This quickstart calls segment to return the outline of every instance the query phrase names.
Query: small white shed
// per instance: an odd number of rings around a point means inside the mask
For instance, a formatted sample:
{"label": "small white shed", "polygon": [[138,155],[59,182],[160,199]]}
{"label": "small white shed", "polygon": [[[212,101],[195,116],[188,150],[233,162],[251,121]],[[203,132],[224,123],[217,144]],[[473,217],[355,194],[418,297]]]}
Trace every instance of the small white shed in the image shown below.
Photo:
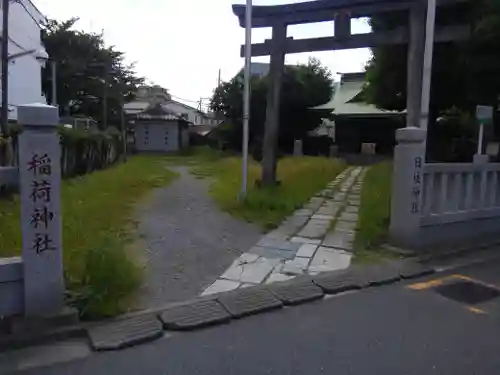
{"label": "small white shed", "polygon": [[143,111],[132,116],[135,132],[135,147],[138,152],[144,151],[147,152],[170,152],[180,150],[189,146],[188,123],[184,118],[165,108],[160,104],[156,104]]}

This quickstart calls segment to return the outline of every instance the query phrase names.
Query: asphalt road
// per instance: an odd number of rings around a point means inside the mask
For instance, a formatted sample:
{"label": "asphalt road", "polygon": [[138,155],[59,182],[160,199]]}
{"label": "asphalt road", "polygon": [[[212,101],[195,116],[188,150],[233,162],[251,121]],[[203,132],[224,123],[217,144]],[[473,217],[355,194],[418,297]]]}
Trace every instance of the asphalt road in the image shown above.
{"label": "asphalt road", "polygon": [[[441,374],[460,375],[481,374],[490,375],[500,373],[500,306],[497,300],[477,307],[485,308],[483,313],[472,312],[463,304],[441,296],[432,289],[412,290],[402,283],[326,299],[315,303],[251,317],[226,325],[191,333],[173,335],[148,344],[117,352],[91,355],[81,360],[30,371],[24,374],[51,375],[88,374],[97,375],[140,374],[144,375],[169,374],[209,374],[220,375],[351,374],[417,375]],[[500,261],[453,271],[471,277],[487,277],[486,282],[500,284]],[[437,274],[433,279],[443,277]]]}

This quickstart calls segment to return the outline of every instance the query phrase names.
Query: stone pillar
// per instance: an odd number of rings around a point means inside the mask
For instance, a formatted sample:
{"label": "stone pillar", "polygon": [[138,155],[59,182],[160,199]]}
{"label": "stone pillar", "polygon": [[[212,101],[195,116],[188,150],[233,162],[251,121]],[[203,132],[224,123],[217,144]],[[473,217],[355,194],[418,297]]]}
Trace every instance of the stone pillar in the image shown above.
{"label": "stone pillar", "polygon": [[485,164],[489,163],[490,158],[489,155],[485,154],[475,154],[473,157],[473,163],[476,164]]}
{"label": "stone pillar", "polygon": [[262,172],[261,185],[272,185],[276,183],[276,175],[277,151],[279,132],[279,117],[281,88],[285,57],[284,48],[286,41],[286,32],[287,28],[286,24],[279,23],[273,26],[272,31],[270,66],[267,97],[265,127],[264,132],[263,149]]}
{"label": "stone pillar", "polygon": [[391,242],[398,246],[405,247],[414,247],[418,246],[423,189],[423,180],[425,160],[425,150],[426,130],[415,127],[409,127],[396,130],[396,141],[398,142],[394,154],[391,208],[390,237]]}
{"label": "stone pillar", "polygon": [[338,146],[334,144],[335,145],[330,145],[329,150],[329,156],[332,158],[334,158],[338,156]]}
{"label": "stone pillar", "polygon": [[409,31],[408,58],[407,93],[407,126],[419,126],[420,115],[421,111],[422,83],[424,58],[425,42],[426,5],[420,0],[411,5],[409,16]]}
{"label": "stone pillar", "polygon": [[60,313],[63,308],[65,290],[63,276],[60,205],[60,186],[61,180],[60,151],[60,138],[56,131],[56,126],[59,122],[59,116],[57,107],[40,104],[18,106],[18,121],[23,127],[23,132],[19,137],[19,167],[21,210],[22,254],[24,273],[24,303],[26,316],[43,316]]}
{"label": "stone pillar", "polygon": [[294,142],[294,146],[293,155],[297,157],[298,156],[303,156],[303,144],[302,140],[295,140]]}

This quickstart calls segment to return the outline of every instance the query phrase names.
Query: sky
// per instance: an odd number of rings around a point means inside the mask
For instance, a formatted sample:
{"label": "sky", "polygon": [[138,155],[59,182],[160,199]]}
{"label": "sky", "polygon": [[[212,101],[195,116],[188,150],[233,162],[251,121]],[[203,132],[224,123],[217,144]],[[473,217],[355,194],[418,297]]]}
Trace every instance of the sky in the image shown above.
{"label": "sky", "polygon": [[[76,27],[85,31],[103,32],[106,43],[125,53],[127,62],[136,64],[136,73],[146,78],[148,83],[162,85],[176,98],[182,98],[186,104],[210,97],[217,84],[219,68],[222,80],[229,80],[243,67],[244,61],[239,55],[240,45],[244,43],[244,29],[239,27],[237,16],[233,16],[231,4],[245,2],[241,0],[39,0],[32,0],[40,11],[50,18],[60,20],[76,17],[80,19]],[[304,63],[311,57],[316,57],[334,73],[362,71],[371,54],[368,49],[307,53],[286,55],[286,64]],[[288,26],[287,36],[295,39],[327,36],[333,36],[333,21],[313,24]],[[252,29],[252,43],[262,42],[271,37],[271,28]],[[365,20],[352,20],[352,33],[369,32],[370,28]],[[298,0],[254,0],[253,5],[272,5],[304,1]],[[269,57],[254,57],[251,61],[268,62]]]}

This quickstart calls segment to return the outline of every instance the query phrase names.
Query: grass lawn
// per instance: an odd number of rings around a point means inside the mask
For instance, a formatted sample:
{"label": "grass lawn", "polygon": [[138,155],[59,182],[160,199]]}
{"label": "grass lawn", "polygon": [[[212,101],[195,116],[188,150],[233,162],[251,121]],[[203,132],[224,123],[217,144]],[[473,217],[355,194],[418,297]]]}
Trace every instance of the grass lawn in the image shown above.
{"label": "grass lawn", "polygon": [[[142,270],[134,258],[125,251],[125,246],[133,239],[133,218],[134,204],[138,201],[151,189],[165,185],[176,177],[175,173],[167,170],[162,158],[157,156],[133,156],[126,163],[101,171],[64,181],[61,191],[63,244],[66,284],[69,291],[68,296],[71,302],[78,307],[83,314],[89,317],[115,315],[125,310],[128,306],[134,293],[141,284]],[[21,246],[18,195],[10,199],[0,199],[0,257],[19,255]]]}
{"label": "grass lawn", "polygon": [[391,187],[392,181],[392,163],[388,162],[384,162],[373,166],[368,170],[362,186],[360,207],[354,248],[355,252],[355,261],[360,262],[368,262],[377,261],[381,259],[392,255],[388,252],[379,247],[387,238],[390,219]]}
{"label": "grass lawn", "polygon": [[242,202],[237,199],[241,188],[241,158],[237,156],[223,156],[218,152],[201,149],[191,156],[170,158],[172,163],[185,163],[192,166],[191,172],[200,178],[209,176],[214,178],[210,190],[211,195],[221,208],[235,216],[257,224],[267,231],[281,224],[284,218],[303,205],[310,197],[323,188],[339,173],[346,168],[344,163],[334,159],[319,157],[287,157],[279,160],[277,173],[281,184],[275,187],[260,189],[255,186],[255,181],[260,178],[260,164],[252,160],[249,166],[248,192],[246,200]]}

